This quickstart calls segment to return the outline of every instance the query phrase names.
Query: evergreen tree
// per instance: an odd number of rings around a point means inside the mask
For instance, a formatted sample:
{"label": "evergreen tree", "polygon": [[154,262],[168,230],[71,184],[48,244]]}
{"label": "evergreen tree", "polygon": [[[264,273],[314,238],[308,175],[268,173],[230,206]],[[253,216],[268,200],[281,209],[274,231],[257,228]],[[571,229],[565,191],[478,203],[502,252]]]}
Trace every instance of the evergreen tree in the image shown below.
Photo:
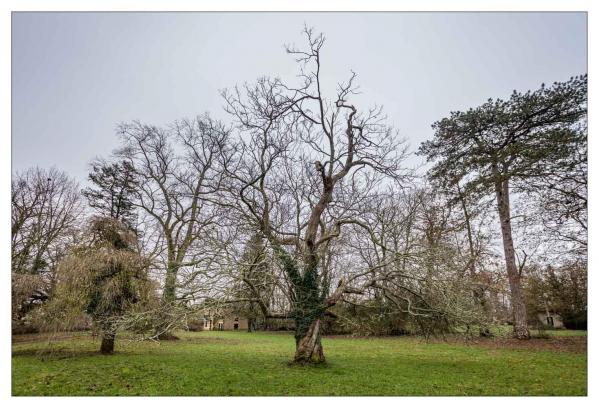
{"label": "evergreen tree", "polygon": [[527,314],[520,279],[520,271],[516,263],[511,221],[510,191],[528,191],[537,179],[549,178],[551,173],[559,172],[572,166],[579,157],[580,145],[586,138],[585,126],[587,95],[587,75],[582,75],[565,82],[523,93],[514,91],[509,100],[489,99],[485,104],[464,112],[452,112],[450,116],[432,124],[436,134],[433,139],[422,144],[419,152],[435,163],[429,174],[431,179],[445,187],[463,184],[465,193],[480,197],[489,194],[495,194],[502,235],[505,259],[510,288],[515,337],[525,339],[530,337],[527,325]]}
{"label": "evergreen tree", "polygon": [[103,160],[98,160],[92,163],[92,172],[89,173],[89,180],[93,183],[93,187],[88,187],[81,192],[87,199],[89,204],[92,208],[96,209],[99,215],[116,219],[124,223],[133,228],[136,219],[133,200],[137,190],[137,184],[134,167],[131,163],[125,160],[119,162],[109,163]]}
{"label": "evergreen tree", "polygon": [[153,285],[147,274],[149,262],[136,251],[136,236],[129,227],[114,218],[106,217],[94,217],[84,237],[84,242],[61,261],[58,268],[56,292],[55,297],[46,310],[47,317],[68,329],[69,322],[77,318],[83,309],[99,328],[102,338],[100,353],[109,354],[114,351],[114,343],[120,319],[127,313],[143,310],[155,293]]}

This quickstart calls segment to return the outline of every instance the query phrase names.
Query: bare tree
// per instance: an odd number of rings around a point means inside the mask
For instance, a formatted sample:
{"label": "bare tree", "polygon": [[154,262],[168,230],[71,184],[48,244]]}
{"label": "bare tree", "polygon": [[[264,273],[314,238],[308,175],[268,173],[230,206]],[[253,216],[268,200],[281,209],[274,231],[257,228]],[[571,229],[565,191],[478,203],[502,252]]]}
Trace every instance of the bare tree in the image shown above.
{"label": "bare tree", "polygon": [[576,139],[574,148],[571,155],[547,163],[541,177],[530,180],[530,183],[523,188],[526,198],[531,204],[527,209],[532,218],[544,228],[544,236],[554,245],[561,247],[561,257],[571,253],[580,258],[586,257],[587,249],[588,215],[587,207],[588,191],[588,163],[587,159],[588,144],[586,122],[579,131],[580,136]]}
{"label": "bare tree", "polygon": [[[365,218],[370,235],[361,234],[358,228],[348,245],[361,259],[371,273],[371,297],[377,302],[371,303],[388,309],[390,314],[400,315],[404,321],[404,328],[410,326],[411,330],[425,335],[442,334],[451,331],[457,326],[482,325],[486,320],[479,303],[474,301],[472,295],[473,289],[478,287],[477,276],[469,276],[466,272],[470,267],[470,260],[461,254],[465,245],[462,239],[456,239],[456,234],[461,227],[461,220],[454,218],[455,206],[449,206],[436,192],[423,188],[399,192],[391,190],[365,203]],[[351,302],[355,305],[360,304],[360,300],[354,297]],[[352,263],[359,264],[360,260],[352,259]]]}
{"label": "bare tree", "polygon": [[213,195],[219,190],[223,174],[221,165],[226,162],[226,150],[229,131],[219,122],[212,120],[207,115],[190,120],[178,121],[166,129],[139,123],[123,124],[118,128],[124,145],[116,152],[117,156],[132,162],[138,185],[134,204],[151,219],[144,221],[146,228],[155,225],[159,234],[153,235],[154,243],[160,244],[155,251],[165,271],[163,290],[163,301],[173,303],[178,299],[177,290],[178,286],[185,286],[185,282],[178,282],[182,271],[188,271],[185,281],[191,281],[202,272],[201,265],[214,257],[209,244],[219,226],[218,220],[222,210],[213,202]]}
{"label": "bare tree", "polygon": [[65,254],[77,230],[77,222],[82,210],[81,202],[77,183],[63,172],[54,168],[47,170],[36,167],[14,175],[11,184],[11,252],[13,283],[13,316],[22,317],[34,305],[47,300],[51,294],[54,283],[54,273],[56,264]]}
{"label": "bare tree", "polygon": [[293,86],[278,79],[262,78],[254,85],[223,92],[227,111],[235,117],[241,134],[238,144],[238,159],[235,165],[227,167],[231,182],[230,189],[238,200],[236,207],[244,219],[262,232],[284,268],[292,302],[291,314],[296,324],[296,345],[295,362],[325,361],[320,337],[321,323],[326,312],[346,294],[364,290],[350,285],[361,273],[340,280],[335,290],[330,294],[330,276],[322,264],[325,251],[330,242],[339,236],[344,225],[361,223],[354,210],[359,200],[385,176],[400,179],[400,164],[405,153],[392,130],[386,125],[380,107],[361,112],[349,99],[356,93],[354,73],[347,82],[339,84],[333,100],[327,99],[323,91],[321,51],[325,40],[322,35],[316,35],[309,28],[304,31],[308,44],[307,51],[288,47],[287,52],[295,58],[300,67],[300,85]]}

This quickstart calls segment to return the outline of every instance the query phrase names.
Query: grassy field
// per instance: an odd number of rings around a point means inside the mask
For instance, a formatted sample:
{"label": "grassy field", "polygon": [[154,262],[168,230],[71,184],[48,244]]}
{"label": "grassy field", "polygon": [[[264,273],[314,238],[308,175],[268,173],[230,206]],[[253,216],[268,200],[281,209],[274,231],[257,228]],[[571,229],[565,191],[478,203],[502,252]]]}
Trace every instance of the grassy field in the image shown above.
{"label": "grassy field", "polygon": [[[325,365],[313,367],[289,366],[294,349],[293,338],[290,334],[230,332],[181,333],[181,340],[160,343],[117,341],[115,354],[107,357],[97,354],[98,340],[82,334],[52,344],[53,353],[47,353],[48,342],[21,338],[13,344],[12,373],[12,395],[260,395],[587,395],[587,368],[586,347],[575,351],[548,347],[521,348],[507,344],[468,344],[461,342],[426,342],[414,337],[363,339],[327,338],[323,340],[327,361]],[[537,343],[555,341],[584,343],[584,338],[555,338],[551,340],[537,339]]]}
{"label": "grassy field", "polygon": [[[543,337],[547,336],[552,337],[569,337],[586,336],[588,331],[584,330],[569,330],[563,329],[543,330],[531,329],[530,332],[531,336],[536,337]],[[506,337],[510,336],[512,334],[513,328],[511,325],[496,325],[491,327],[491,331],[495,336]]]}

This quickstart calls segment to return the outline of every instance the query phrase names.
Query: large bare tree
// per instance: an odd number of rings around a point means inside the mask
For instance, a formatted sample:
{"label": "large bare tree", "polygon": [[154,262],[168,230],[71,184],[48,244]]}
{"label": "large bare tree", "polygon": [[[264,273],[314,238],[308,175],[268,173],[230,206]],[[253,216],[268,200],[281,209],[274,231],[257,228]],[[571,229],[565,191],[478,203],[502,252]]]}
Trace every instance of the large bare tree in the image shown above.
{"label": "large bare tree", "polygon": [[[292,306],[291,314],[296,324],[296,345],[295,362],[321,361],[325,359],[320,337],[322,320],[329,309],[346,294],[363,291],[370,283],[359,280],[368,273],[360,270],[341,278],[334,290],[329,291],[331,277],[325,265],[324,255],[330,242],[339,236],[345,224],[364,225],[359,220],[358,202],[380,183],[382,177],[389,177],[395,182],[400,179],[401,165],[405,150],[392,130],[386,125],[380,108],[361,110],[350,101],[356,90],[354,73],[347,82],[339,83],[332,99],[326,97],[323,83],[321,51],[325,41],[324,37],[306,28],[307,49],[287,48],[287,52],[295,58],[300,68],[300,84],[293,85],[276,78],[261,78],[254,84],[223,92],[227,111],[235,117],[240,133],[236,165],[227,168],[237,205],[233,204],[244,219],[262,232],[283,266],[290,291]],[[361,282],[360,287],[352,286],[355,281]]]}
{"label": "large bare tree", "polygon": [[[146,217],[147,221],[141,221],[147,230],[156,227],[157,234],[149,234],[157,248],[153,250],[165,271],[163,282],[163,300],[167,303],[174,303],[179,299],[177,289],[191,283],[203,270],[202,265],[215,259],[211,244],[218,232],[221,209],[214,201],[214,194],[219,190],[223,175],[222,167],[227,161],[227,147],[229,132],[224,125],[206,115],[190,120],[181,120],[165,128],[138,123],[122,124],[119,128],[123,146],[116,152],[118,157],[131,162],[137,182],[137,195],[133,201]],[[181,276],[182,271],[186,272],[185,276]]]}

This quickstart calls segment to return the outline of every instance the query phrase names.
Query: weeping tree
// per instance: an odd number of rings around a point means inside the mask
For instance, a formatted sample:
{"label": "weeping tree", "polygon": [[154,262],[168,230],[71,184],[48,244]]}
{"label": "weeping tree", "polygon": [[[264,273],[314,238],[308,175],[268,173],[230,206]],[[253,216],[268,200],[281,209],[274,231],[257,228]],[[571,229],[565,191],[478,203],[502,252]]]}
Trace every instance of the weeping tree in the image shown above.
{"label": "weeping tree", "polygon": [[113,353],[115,338],[120,325],[120,320],[125,314],[143,310],[154,296],[154,286],[147,276],[148,263],[146,259],[136,252],[136,235],[129,227],[114,218],[106,217],[96,217],[91,221],[85,238],[86,242],[73,250],[59,265],[55,298],[44,311],[43,318],[57,329],[67,329],[78,319],[82,312],[90,316],[100,332],[102,340],[100,350],[103,355]]}
{"label": "weeping tree", "polygon": [[586,143],[587,76],[583,75],[548,87],[542,86],[539,90],[524,92],[514,92],[508,100],[490,99],[482,105],[464,112],[453,112],[447,117],[433,124],[434,138],[422,144],[419,152],[434,164],[429,173],[430,179],[449,190],[454,189],[464,197],[470,196],[479,197],[494,194],[503,243],[503,249],[511,296],[511,304],[514,326],[514,337],[525,340],[530,337],[527,322],[526,306],[521,284],[521,268],[517,264],[512,229],[511,199],[514,192],[529,192],[533,188],[542,193],[543,184],[539,180],[560,179],[559,174],[567,174],[573,167],[579,167],[581,146]]}
{"label": "weeping tree", "polygon": [[[445,335],[459,327],[481,326],[486,324],[487,319],[479,301],[472,296],[472,291],[480,286],[478,277],[468,273],[471,260],[464,253],[468,245],[461,233],[462,221],[456,214],[455,206],[450,206],[435,192],[423,187],[401,191],[389,190],[363,203],[365,218],[370,234],[362,234],[362,227],[354,226],[345,244],[349,253],[345,262],[352,264],[362,263],[367,265],[373,283],[366,296],[353,296],[350,311],[369,310],[368,320],[359,318],[357,322],[366,323],[365,327],[356,328],[361,332],[375,332],[380,329],[398,332],[406,330],[427,336]],[[351,312],[347,321],[350,327],[357,325]]]}
{"label": "weeping tree", "polygon": [[240,133],[237,161],[227,166],[229,190],[235,198],[234,205],[227,201],[248,224],[261,231],[284,270],[291,303],[291,317],[295,320],[296,362],[321,362],[325,360],[321,339],[322,319],[345,294],[363,291],[370,283],[361,281],[365,273],[354,271],[340,279],[335,289],[331,291],[331,277],[324,255],[331,241],[339,236],[344,225],[352,224],[361,225],[358,213],[354,209],[383,176],[399,178],[400,164],[405,153],[391,128],[386,125],[380,108],[362,110],[348,100],[355,94],[355,73],[346,82],[338,84],[336,93],[330,98],[325,95],[322,71],[321,51],[326,38],[306,28],[307,49],[287,47],[287,51],[298,62],[300,83],[295,85],[276,78],[261,78],[254,84],[223,92],[227,111],[234,116]]}

